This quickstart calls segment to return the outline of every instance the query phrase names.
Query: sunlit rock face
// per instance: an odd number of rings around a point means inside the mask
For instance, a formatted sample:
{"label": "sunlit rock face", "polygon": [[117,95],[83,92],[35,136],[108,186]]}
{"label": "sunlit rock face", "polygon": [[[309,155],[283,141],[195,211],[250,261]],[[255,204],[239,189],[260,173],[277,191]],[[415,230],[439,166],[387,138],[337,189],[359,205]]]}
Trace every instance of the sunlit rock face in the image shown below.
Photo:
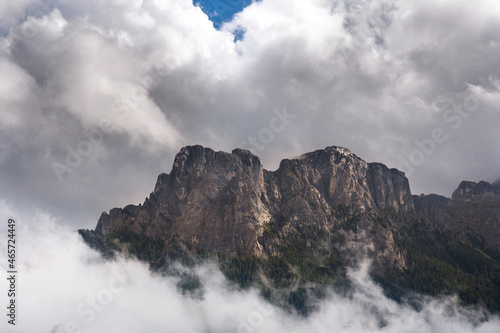
{"label": "sunlit rock face", "polygon": [[[413,201],[407,179],[402,172],[377,163],[366,163],[347,149],[339,147],[330,147],[305,154],[298,158],[283,160],[275,172],[264,170],[259,158],[246,150],[236,149],[231,153],[219,152],[199,146],[187,146],[177,154],[170,174],[161,174],[153,191],[143,204],[138,206],[130,205],[122,209],[114,208],[109,213],[103,213],[95,230],[104,233],[114,232],[125,226],[139,234],[168,241],[176,235],[196,248],[211,252],[230,254],[280,255],[279,247],[289,235],[317,230],[327,237],[330,246],[338,247],[347,257],[356,258],[361,245],[363,252],[378,261],[388,261],[404,268],[404,256],[394,242],[392,232],[388,225],[383,226],[374,220],[381,209],[403,214],[414,209]],[[264,233],[267,225],[279,220],[280,239],[267,237]],[[355,219],[355,229],[347,230],[342,225],[342,220]]]}
{"label": "sunlit rock face", "polygon": [[276,171],[265,171],[259,158],[246,150],[236,149],[230,153],[218,152],[198,145],[183,147],[176,156],[171,173],[159,175],[155,189],[142,205],[111,209],[109,213],[103,213],[95,230],[105,234],[114,232],[126,227],[139,235],[168,241],[176,236],[196,249],[212,253],[233,254],[253,254],[258,256],[281,255],[284,247],[294,247],[297,241],[306,247],[338,251],[346,263],[353,264],[365,258],[372,259],[374,271],[382,273],[392,269],[402,270],[406,267],[406,252],[396,240],[412,237],[411,232],[416,223],[430,231],[443,232],[457,240],[479,244],[494,251],[500,249],[500,200],[498,184],[463,182],[450,199],[435,195],[412,196],[407,178],[402,172],[379,163],[367,163],[345,148],[333,146],[305,154],[296,158],[283,160]]}

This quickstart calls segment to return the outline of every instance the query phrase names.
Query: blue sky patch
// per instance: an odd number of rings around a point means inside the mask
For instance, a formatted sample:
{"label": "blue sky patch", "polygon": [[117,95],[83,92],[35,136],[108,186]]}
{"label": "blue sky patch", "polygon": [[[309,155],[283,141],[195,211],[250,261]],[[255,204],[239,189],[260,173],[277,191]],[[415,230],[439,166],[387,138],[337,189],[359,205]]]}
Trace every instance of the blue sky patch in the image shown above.
{"label": "blue sky patch", "polygon": [[193,0],[193,3],[201,8],[208,16],[213,23],[215,28],[219,29],[223,23],[231,20],[235,14],[241,11],[246,7],[252,3],[252,0]]}

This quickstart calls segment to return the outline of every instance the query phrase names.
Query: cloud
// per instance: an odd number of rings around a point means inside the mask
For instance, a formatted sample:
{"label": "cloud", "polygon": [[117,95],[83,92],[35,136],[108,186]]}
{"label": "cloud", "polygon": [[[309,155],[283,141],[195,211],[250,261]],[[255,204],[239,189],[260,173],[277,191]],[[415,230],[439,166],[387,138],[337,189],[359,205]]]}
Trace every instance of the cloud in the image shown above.
{"label": "cloud", "polygon": [[[178,264],[176,269],[198,275],[203,286],[203,297],[193,297],[182,293],[177,286],[180,277],[152,274],[145,264],[131,259],[120,259],[105,262],[97,253],[86,246],[75,232],[61,225],[61,221],[42,211],[19,211],[4,201],[0,201],[1,221],[12,218],[16,221],[16,234],[18,281],[17,320],[15,329],[2,322],[5,332],[107,332],[111,331],[128,332],[146,331],[177,332],[304,332],[308,331],[323,332],[497,332],[500,327],[500,319],[495,316],[487,317],[483,311],[458,306],[456,298],[432,299],[423,297],[419,311],[406,304],[399,304],[385,297],[381,289],[368,278],[369,265],[365,264],[350,274],[355,289],[351,296],[343,296],[331,291],[327,297],[319,302],[318,309],[306,318],[289,313],[264,301],[254,289],[239,291],[230,284],[214,264],[208,263],[189,269]],[[7,254],[3,250],[0,259],[2,269],[6,268]],[[6,280],[2,278],[1,289],[6,290]],[[1,246],[5,247],[6,237],[0,240]],[[7,297],[4,293],[2,299],[6,301]]]}
{"label": "cloud", "polygon": [[26,124],[23,121],[28,114],[28,110],[31,111],[30,115],[36,118],[40,118],[37,94],[37,87],[32,77],[27,74],[24,70],[15,64],[5,59],[0,59],[0,71],[10,80],[2,80],[0,83],[0,93],[2,96],[2,113],[0,114],[1,128],[3,129],[11,127],[22,127]]}
{"label": "cloud", "polygon": [[37,2],[37,0],[20,0],[22,1],[10,2],[4,2],[0,3],[0,28],[7,28],[9,25],[17,23],[16,20],[19,16],[23,16],[22,15],[27,6],[33,3]]}
{"label": "cloud", "polygon": [[[196,143],[228,151],[243,143],[262,158],[267,169],[276,168],[280,159],[331,145],[344,145],[367,161],[379,161],[400,168],[402,158],[414,162],[408,175],[414,192],[437,192],[448,196],[461,180],[498,180],[500,101],[500,8],[496,1],[379,1],[267,0],[254,2],[217,31],[204,13],[189,0],[147,1],[21,1],[0,4],[0,197],[10,202],[0,201],[2,221],[14,216],[19,226],[19,332],[69,331],[73,324],[84,332],[124,331],[228,331],[327,332],[382,331],[497,332],[500,326],[497,316],[481,322],[482,313],[459,307],[454,299],[424,299],[422,311],[386,299],[379,288],[366,277],[366,271],[352,272],[357,291],[349,298],[332,293],[309,318],[297,318],[263,302],[256,291],[235,291],[212,264],[195,268],[205,287],[203,300],[183,296],[176,287],[179,278],[153,276],[144,264],[130,260],[106,262],[84,245],[72,229],[94,226],[101,211],[142,201],[153,188],[158,173],[169,172],[174,155],[182,145]],[[432,141],[434,129],[442,129],[448,139],[441,142]],[[274,119],[285,110],[291,117],[278,124]],[[234,42],[233,32],[244,31],[243,39]],[[44,210],[25,213],[33,207]],[[2,251],[1,266],[7,262]],[[0,229],[5,236],[5,222]]]}
{"label": "cloud", "polygon": [[[17,37],[13,38],[10,50],[14,59],[27,69],[41,87],[45,96],[51,103],[46,106],[63,110],[81,121],[83,126],[95,128],[104,128],[110,132],[125,132],[131,136],[131,144],[140,146],[146,149],[153,149],[157,146],[173,147],[181,137],[175,128],[171,125],[155,103],[147,95],[151,84],[145,66],[140,60],[132,56],[121,44],[120,35],[115,36],[78,21],[70,23],[63,18],[59,10],[55,9],[43,18],[27,20],[36,33],[35,37],[27,40]],[[141,145],[140,138],[149,138],[148,145]]]}
{"label": "cloud", "polygon": [[[424,1],[414,2],[390,0],[364,1],[298,1],[268,0],[254,2],[217,30],[207,16],[189,0],[145,1],[43,1],[5,6],[1,15],[13,18],[3,22],[0,40],[1,95],[0,156],[5,197],[52,211],[79,225],[93,226],[99,213],[114,206],[140,202],[150,192],[159,173],[169,171],[175,153],[184,145],[197,143],[219,150],[229,151],[243,143],[261,158],[268,169],[275,169],[281,159],[331,145],[345,146],[366,160],[382,162],[391,167],[402,167],[402,162],[423,153],[424,157],[408,175],[414,192],[450,194],[462,180],[498,180],[499,134],[495,127],[499,120],[498,87],[500,60],[499,6],[492,0],[475,4],[465,1]],[[470,95],[478,99],[478,108],[456,128],[444,118],[462,116],[455,111]],[[426,154],[417,143],[431,138],[434,129],[444,129],[448,138]],[[268,130],[277,109],[295,116],[283,130],[269,134]],[[66,162],[73,150],[82,160],[73,167]],[[242,39],[234,41],[234,31],[244,32]],[[450,108],[455,114],[446,115]],[[88,140],[93,132],[94,142]]]}

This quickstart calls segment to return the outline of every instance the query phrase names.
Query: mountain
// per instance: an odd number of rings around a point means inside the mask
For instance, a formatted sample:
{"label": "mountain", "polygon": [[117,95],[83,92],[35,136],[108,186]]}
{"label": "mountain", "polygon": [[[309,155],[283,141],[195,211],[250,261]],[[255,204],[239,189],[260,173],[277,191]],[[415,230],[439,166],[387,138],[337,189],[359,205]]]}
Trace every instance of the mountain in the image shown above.
{"label": "mountain", "polygon": [[158,269],[168,265],[168,258],[217,255],[225,275],[242,286],[258,284],[271,299],[277,289],[287,290],[289,303],[299,309],[306,309],[304,298],[311,283],[341,285],[346,283],[346,268],[366,259],[372,260],[372,275],[393,298],[399,299],[412,290],[427,294],[458,293],[463,301],[470,303],[483,303],[492,310],[500,309],[500,184],[462,182],[451,199],[436,195],[412,196],[408,180],[402,172],[379,163],[367,163],[345,148],[334,146],[308,153],[296,158],[283,160],[276,171],[265,171],[259,158],[246,150],[236,149],[231,153],[219,152],[197,145],[182,148],[176,156],[171,173],[159,175],[155,188],[142,205],[131,205],[102,214],[94,231],[80,231],[87,242],[105,252],[116,248],[116,240],[128,246],[128,250]]}
{"label": "mountain", "polygon": [[499,256],[500,244],[500,184],[492,184],[482,181],[478,183],[463,181],[453,193],[452,198],[450,199],[433,195],[414,197],[414,201],[417,214],[421,215],[428,228],[441,231],[453,235],[453,239],[458,239],[463,242],[470,242],[479,248],[483,248],[487,252],[491,253],[495,256]]}
{"label": "mountain", "polygon": [[355,211],[359,221],[355,221],[358,232],[341,232],[342,235],[352,240],[362,238],[364,243],[374,243],[372,251],[377,259],[397,262],[398,267],[404,267],[404,256],[394,244],[391,230],[373,222],[373,215],[383,209],[401,213],[411,212],[414,208],[408,181],[402,172],[388,168],[381,164],[365,162],[345,148],[331,147],[303,155],[299,158],[282,161],[278,170],[271,172],[263,169],[260,159],[246,150],[236,149],[232,153],[218,152],[199,146],[184,147],[176,156],[171,174],[160,174],[154,191],[141,206],[128,206],[123,209],[112,209],[109,214],[103,213],[95,230],[102,233],[112,233],[127,225],[135,233],[168,241],[175,235],[204,251],[231,254],[280,255],[279,244],[273,237],[267,237],[273,227],[286,238],[296,234],[324,232],[330,236],[339,233],[335,229],[341,225],[343,216]]}

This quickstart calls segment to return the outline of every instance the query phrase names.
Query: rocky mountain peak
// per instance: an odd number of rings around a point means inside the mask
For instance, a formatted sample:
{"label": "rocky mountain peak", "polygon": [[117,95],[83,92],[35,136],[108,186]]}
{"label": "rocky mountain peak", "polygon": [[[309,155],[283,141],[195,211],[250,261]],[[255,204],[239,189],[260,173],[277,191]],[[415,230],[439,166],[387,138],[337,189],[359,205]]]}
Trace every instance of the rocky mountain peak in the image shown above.
{"label": "rocky mountain peak", "polygon": [[204,250],[226,253],[251,253],[260,255],[277,250],[261,239],[266,226],[277,219],[293,228],[297,225],[313,225],[317,228],[330,229],[335,223],[335,210],[340,205],[360,212],[390,209],[396,212],[407,212],[414,208],[408,181],[403,173],[378,163],[367,163],[345,148],[332,146],[305,154],[298,158],[282,160],[277,171],[264,170],[260,159],[247,150],[235,149],[229,153],[195,145],[182,148],[176,156],[170,174],[161,174],[153,192],[142,206],[129,205],[123,209],[113,208],[109,214],[103,213],[95,230],[105,233],[115,231],[125,226],[139,234],[154,238],[170,239],[174,234]]}
{"label": "rocky mountain peak", "polygon": [[500,198],[500,183],[495,181],[494,185],[484,181],[480,181],[479,183],[468,181],[462,181],[457,189],[453,192],[452,197],[453,200],[465,202],[473,202],[496,197]]}
{"label": "rocky mountain peak", "polygon": [[172,174],[177,174],[187,172],[191,173],[191,175],[201,176],[204,172],[208,172],[215,168],[225,169],[239,167],[249,167],[256,170],[262,169],[262,164],[259,158],[251,153],[250,151],[242,149],[234,149],[231,154],[222,151],[216,152],[210,148],[206,148],[200,145],[189,146],[183,147],[175,157],[172,170]]}
{"label": "rocky mountain peak", "polygon": [[346,148],[334,146],[304,154],[297,158],[290,160],[283,160],[277,172],[283,174],[293,172],[305,176],[309,184],[315,187],[324,197],[331,206],[339,204],[346,204],[360,210],[391,208],[397,211],[408,211],[413,209],[413,201],[408,181],[403,172],[388,168],[384,165],[379,163],[367,163]]}
{"label": "rocky mountain peak", "polygon": [[352,152],[348,149],[344,147],[336,146],[327,146],[324,150],[328,152],[334,152],[346,155],[352,155]]}
{"label": "rocky mountain peak", "polygon": [[366,164],[366,162],[361,159],[346,148],[337,146],[329,146],[324,149],[320,149],[315,151],[303,154],[297,157],[292,160],[307,160],[310,162],[317,162],[321,161],[329,163],[339,164],[343,159],[344,161],[351,160],[357,163]]}

